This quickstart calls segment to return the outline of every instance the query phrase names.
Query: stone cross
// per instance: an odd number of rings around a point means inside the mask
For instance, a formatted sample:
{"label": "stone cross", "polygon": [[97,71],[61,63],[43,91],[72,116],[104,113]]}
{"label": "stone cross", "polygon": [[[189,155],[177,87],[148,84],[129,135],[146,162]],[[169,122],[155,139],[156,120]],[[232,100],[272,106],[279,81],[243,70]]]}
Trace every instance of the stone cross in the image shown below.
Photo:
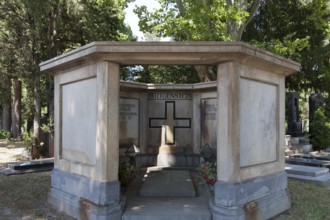
{"label": "stone cross", "polygon": [[162,141],[161,145],[175,145],[175,130],[178,128],[191,128],[191,118],[180,118],[176,117],[175,110],[175,102],[173,101],[166,101],[165,104],[165,116],[162,118],[150,118],[149,121],[149,127],[152,128],[162,128],[163,126],[162,133]]}

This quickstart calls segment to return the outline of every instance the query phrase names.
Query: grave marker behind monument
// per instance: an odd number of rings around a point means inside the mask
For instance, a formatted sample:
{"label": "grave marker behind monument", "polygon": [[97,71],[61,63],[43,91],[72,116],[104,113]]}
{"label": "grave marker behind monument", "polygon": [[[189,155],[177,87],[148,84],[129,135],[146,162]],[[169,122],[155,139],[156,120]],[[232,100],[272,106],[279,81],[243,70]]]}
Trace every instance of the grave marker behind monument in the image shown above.
{"label": "grave marker behind monument", "polygon": [[288,134],[294,137],[297,137],[302,136],[302,124],[300,120],[299,111],[299,93],[295,92],[290,92],[288,93],[287,94],[287,107],[288,127]]}
{"label": "grave marker behind monument", "polygon": [[320,94],[311,94],[309,98],[309,125],[311,125],[313,121],[314,117],[314,114],[317,109],[324,104],[324,99],[322,95]]}

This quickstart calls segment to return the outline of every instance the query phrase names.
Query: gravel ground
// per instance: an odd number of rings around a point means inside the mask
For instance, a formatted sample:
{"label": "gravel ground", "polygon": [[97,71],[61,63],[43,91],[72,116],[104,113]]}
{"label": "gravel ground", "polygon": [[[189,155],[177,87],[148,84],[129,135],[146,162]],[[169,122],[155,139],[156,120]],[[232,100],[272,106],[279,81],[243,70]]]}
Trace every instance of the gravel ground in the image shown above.
{"label": "gravel ground", "polygon": [[30,155],[29,154],[25,148],[23,144],[23,142],[19,141],[16,142],[2,139],[1,141],[0,139],[0,165],[2,165],[5,163],[17,161],[28,160],[30,159]]}

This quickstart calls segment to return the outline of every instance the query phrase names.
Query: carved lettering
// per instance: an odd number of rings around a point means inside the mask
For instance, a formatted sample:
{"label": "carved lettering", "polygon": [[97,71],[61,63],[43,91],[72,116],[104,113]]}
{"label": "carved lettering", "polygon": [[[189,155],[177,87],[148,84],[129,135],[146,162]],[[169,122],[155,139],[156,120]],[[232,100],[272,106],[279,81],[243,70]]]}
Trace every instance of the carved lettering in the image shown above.
{"label": "carved lettering", "polygon": [[138,116],[137,106],[136,104],[122,103],[124,104],[119,104],[119,117],[120,121],[127,121],[131,120],[136,116]]}
{"label": "carved lettering", "polygon": [[157,92],[153,93],[148,93],[148,99],[151,100],[191,100],[192,98],[192,93],[186,92],[176,92],[166,93]]}

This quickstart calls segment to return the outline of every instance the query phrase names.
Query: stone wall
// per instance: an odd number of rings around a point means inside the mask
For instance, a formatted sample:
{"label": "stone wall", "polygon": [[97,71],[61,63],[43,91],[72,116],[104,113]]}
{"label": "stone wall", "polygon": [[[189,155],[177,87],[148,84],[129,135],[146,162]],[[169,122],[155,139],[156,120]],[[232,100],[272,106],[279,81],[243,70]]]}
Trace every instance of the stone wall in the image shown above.
{"label": "stone wall", "polygon": [[216,88],[216,82],[210,83],[203,83],[188,85],[151,85],[140,83],[121,82],[120,102],[119,106],[120,128],[120,154],[123,160],[125,160],[125,152],[130,145],[134,144],[138,152],[139,161],[140,165],[147,166],[156,165],[159,152],[174,154],[178,155],[177,161],[181,161],[180,165],[185,166],[187,158],[194,158],[195,162],[188,164],[197,166],[199,162],[199,154],[205,144],[209,144],[213,150],[214,157],[216,157],[216,113],[217,109]]}

